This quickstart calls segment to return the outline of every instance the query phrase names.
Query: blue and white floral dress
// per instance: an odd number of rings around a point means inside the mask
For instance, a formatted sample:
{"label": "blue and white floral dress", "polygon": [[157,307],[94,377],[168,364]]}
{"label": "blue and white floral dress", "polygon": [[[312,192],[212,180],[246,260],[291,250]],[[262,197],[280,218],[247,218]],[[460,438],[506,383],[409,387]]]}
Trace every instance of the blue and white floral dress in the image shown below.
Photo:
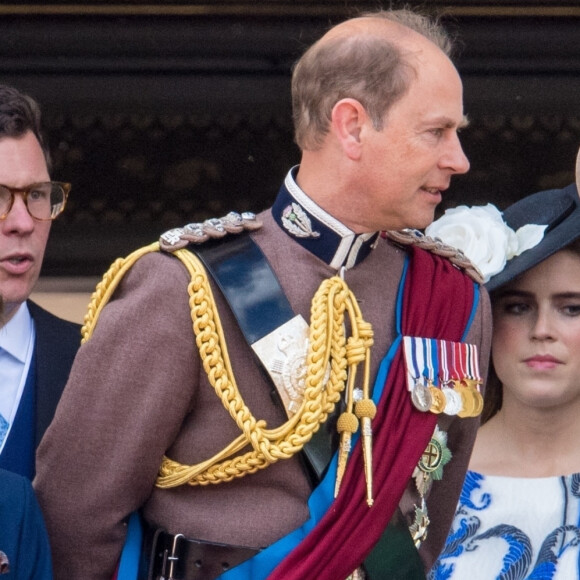
{"label": "blue and white floral dress", "polygon": [[463,487],[454,521],[443,552],[427,577],[428,580],[545,580],[569,580],[580,579],[580,474],[558,477],[536,478],[519,478],[483,475],[469,470]]}

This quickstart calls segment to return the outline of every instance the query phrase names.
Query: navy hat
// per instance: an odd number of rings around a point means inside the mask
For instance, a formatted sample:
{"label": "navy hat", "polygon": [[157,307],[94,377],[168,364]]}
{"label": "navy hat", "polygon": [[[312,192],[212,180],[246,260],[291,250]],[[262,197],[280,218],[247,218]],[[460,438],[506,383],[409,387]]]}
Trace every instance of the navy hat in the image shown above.
{"label": "navy hat", "polygon": [[555,189],[538,192],[521,199],[507,208],[503,213],[503,217],[508,226],[515,231],[527,224],[547,225],[543,239],[534,247],[509,260],[503,270],[494,276],[487,282],[486,287],[490,292],[497,289],[538,264],[552,255],[570,244],[580,237],[580,200],[578,188],[580,181],[580,152],[579,152],[576,165],[576,184],[572,184],[562,189]]}

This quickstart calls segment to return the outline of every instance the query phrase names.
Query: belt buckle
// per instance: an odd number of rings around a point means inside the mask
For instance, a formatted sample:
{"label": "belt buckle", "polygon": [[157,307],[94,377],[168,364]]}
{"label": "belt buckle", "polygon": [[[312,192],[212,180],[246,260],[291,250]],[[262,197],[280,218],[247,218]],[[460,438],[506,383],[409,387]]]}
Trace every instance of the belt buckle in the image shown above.
{"label": "belt buckle", "polygon": [[173,537],[171,549],[164,549],[162,559],[161,569],[160,573],[156,576],[156,580],[179,580],[177,576],[175,576],[176,572],[176,568],[179,562],[178,547],[178,543],[181,538],[185,538],[183,534],[177,534]]}

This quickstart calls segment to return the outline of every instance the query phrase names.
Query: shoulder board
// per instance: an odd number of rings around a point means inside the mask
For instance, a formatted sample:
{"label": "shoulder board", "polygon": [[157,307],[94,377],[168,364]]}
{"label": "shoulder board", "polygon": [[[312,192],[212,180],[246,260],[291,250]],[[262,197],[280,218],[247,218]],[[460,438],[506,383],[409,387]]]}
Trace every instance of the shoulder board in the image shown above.
{"label": "shoulder board", "polygon": [[252,212],[237,213],[232,211],[222,218],[213,218],[197,223],[191,223],[179,228],[174,228],[162,234],[159,239],[159,243],[161,250],[168,252],[174,252],[185,247],[191,243],[197,244],[201,244],[210,239],[218,239],[222,238],[228,234],[235,234],[244,231],[252,231],[261,228],[262,224]]}
{"label": "shoulder board", "polygon": [[479,270],[462,251],[452,246],[446,244],[437,238],[432,238],[415,229],[405,229],[398,231],[391,230],[383,232],[383,236],[402,246],[406,246],[413,245],[449,260],[455,266],[463,270],[471,279],[480,284],[483,284],[483,276]]}

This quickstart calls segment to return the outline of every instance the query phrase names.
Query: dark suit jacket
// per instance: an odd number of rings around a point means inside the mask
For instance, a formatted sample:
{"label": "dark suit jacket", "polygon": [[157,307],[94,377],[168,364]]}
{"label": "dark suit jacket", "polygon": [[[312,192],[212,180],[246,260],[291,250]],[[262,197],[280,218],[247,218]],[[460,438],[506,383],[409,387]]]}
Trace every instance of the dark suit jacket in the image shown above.
{"label": "dark suit jacket", "polygon": [[0,550],[7,556],[10,573],[5,577],[11,580],[51,580],[53,576],[49,542],[43,518],[31,485],[30,481],[23,476],[0,469]]}
{"label": "dark suit jacket", "polygon": [[35,447],[37,447],[53,417],[59,400],[67,380],[75,356],[81,342],[80,325],[59,318],[29,300],[27,304],[35,325],[36,335],[35,345],[36,367],[28,372],[36,372],[36,412]]}

